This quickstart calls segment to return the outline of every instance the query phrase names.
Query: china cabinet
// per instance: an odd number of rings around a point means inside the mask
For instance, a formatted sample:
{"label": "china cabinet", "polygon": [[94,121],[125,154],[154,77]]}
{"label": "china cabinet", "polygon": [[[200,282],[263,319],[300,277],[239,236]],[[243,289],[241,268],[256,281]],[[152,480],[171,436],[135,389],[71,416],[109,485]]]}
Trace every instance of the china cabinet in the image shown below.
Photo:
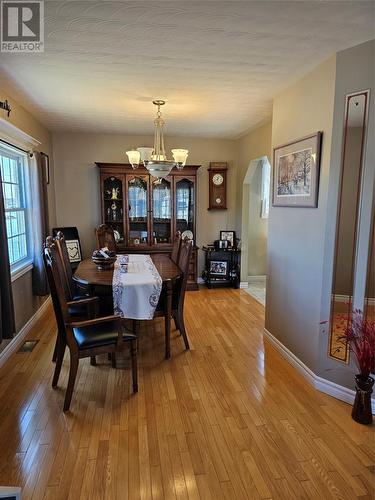
{"label": "china cabinet", "polygon": [[[96,163],[100,170],[100,189],[102,222],[112,227],[118,240],[117,246],[120,253],[167,253],[171,252],[173,238],[176,232],[180,231],[183,237],[187,237],[196,242],[196,205],[197,171],[200,165],[187,165],[181,170],[174,168],[167,177],[158,180],[151,176],[145,168],[141,166],[134,170],[130,164],[110,163]],[[194,245],[190,264],[188,290],[197,289],[197,253],[198,247]]]}

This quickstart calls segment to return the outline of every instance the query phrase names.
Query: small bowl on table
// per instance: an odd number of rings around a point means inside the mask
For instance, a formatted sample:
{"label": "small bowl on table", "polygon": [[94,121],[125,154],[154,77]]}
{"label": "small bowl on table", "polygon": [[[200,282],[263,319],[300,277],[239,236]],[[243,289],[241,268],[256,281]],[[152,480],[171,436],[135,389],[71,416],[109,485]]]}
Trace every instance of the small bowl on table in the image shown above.
{"label": "small bowl on table", "polygon": [[98,252],[94,252],[92,256],[92,261],[96,264],[98,269],[101,270],[105,270],[112,269],[114,266],[115,261],[116,263],[116,254],[113,252],[109,253],[107,258],[102,255]]}

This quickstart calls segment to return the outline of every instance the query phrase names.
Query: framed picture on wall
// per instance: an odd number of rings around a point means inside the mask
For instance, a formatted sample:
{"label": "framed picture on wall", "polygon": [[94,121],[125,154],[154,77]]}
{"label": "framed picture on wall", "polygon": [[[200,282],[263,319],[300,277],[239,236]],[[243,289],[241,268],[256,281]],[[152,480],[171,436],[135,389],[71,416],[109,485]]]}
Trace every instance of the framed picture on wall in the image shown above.
{"label": "framed picture on wall", "polygon": [[274,148],[273,155],[274,172],[273,181],[273,206],[298,207],[305,207],[316,208],[318,204],[319,183],[321,152],[322,132],[318,132],[314,134]]}

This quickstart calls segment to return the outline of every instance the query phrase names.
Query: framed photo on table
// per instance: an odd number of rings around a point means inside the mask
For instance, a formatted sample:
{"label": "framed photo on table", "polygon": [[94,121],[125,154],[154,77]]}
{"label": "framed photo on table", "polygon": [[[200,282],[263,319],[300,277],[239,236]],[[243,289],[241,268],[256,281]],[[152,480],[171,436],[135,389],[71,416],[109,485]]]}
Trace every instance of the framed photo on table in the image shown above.
{"label": "framed photo on table", "polygon": [[233,248],[236,246],[236,242],[235,231],[220,230],[220,240],[222,240],[229,241],[229,245]]}
{"label": "framed photo on table", "polygon": [[210,267],[209,271],[211,275],[220,276],[222,277],[227,275],[228,267],[228,262],[226,261],[221,261],[211,260],[210,263]]}
{"label": "framed photo on table", "polygon": [[305,207],[316,208],[318,205],[319,183],[321,152],[322,132],[318,132],[314,134],[274,148],[273,157],[274,161],[273,192],[273,206],[298,207]]}
{"label": "framed photo on table", "polygon": [[70,262],[73,263],[80,262],[82,259],[80,248],[80,245],[78,240],[66,240],[66,244]]}

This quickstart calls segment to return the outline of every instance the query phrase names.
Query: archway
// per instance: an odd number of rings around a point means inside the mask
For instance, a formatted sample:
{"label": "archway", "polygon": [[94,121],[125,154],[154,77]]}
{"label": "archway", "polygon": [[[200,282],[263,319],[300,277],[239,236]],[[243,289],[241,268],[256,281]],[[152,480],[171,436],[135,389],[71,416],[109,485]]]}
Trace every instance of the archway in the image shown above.
{"label": "archway", "polygon": [[[263,289],[265,286],[265,280],[267,261],[268,206],[269,208],[270,182],[270,164],[267,156],[263,156],[250,161],[243,183],[242,212],[241,243],[241,286],[246,289],[249,283],[263,283]],[[256,297],[260,302],[264,303],[264,289],[260,291],[260,296]],[[254,285],[255,293],[257,287]]]}

